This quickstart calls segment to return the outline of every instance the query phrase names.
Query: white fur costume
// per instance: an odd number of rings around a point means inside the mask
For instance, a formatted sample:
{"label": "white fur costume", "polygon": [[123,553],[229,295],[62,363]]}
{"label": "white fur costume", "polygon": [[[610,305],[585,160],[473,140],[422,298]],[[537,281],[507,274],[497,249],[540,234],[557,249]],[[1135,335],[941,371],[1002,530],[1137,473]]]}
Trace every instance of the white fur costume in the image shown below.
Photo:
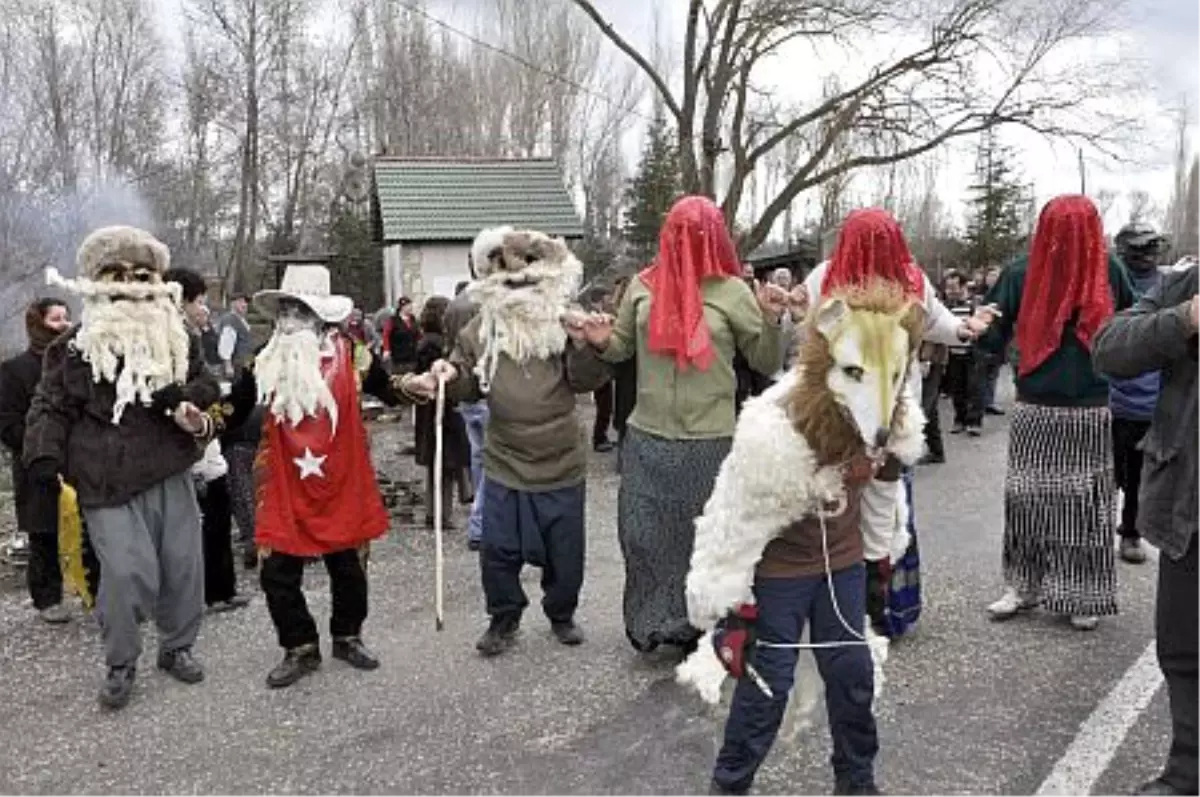
{"label": "white fur costume", "polygon": [[[723,463],[703,515],[696,520],[695,546],[687,582],[689,621],[706,633],[695,652],[677,668],[677,682],[695,688],[706,703],[718,703],[727,673],[714,652],[711,629],[737,605],[754,603],[752,588],[757,565],[768,543],[794,522],[834,505],[844,508],[846,498],[841,466],[818,466],[809,443],[796,431],[785,409],[786,398],[800,377],[798,367],[761,395],[745,403],[729,455]],[[918,399],[905,389],[899,399],[904,408],[886,450],[908,465],[922,457],[924,416]],[[908,544],[908,509],[901,480],[896,483],[900,509],[894,520],[893,559],[902,555]],[[887,655],[887,639],[873,634],[868,621],[866,631],[876,669],[875,688],[878,697],[883,683],[881,666]],[[815,703],[814,695],[804,695],[811,678],[796,678],[797,704]]]}

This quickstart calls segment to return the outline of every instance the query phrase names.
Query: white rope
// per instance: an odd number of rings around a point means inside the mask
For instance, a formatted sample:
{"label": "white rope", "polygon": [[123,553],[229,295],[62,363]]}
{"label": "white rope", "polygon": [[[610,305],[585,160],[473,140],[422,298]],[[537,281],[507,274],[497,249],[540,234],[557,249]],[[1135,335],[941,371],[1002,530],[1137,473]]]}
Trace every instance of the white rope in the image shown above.
{"label": "white rope", "polygon": [[435,410],[435,447],[433,469],[433,485],[434,523],[436,550],[435,555],[435,602],[436,630],[441,631],[444,626],[444,601],[443,511],[442,490],[443,477],[442,468],[444,454],[443,421],[445,406],[445,379],[439,374]]}

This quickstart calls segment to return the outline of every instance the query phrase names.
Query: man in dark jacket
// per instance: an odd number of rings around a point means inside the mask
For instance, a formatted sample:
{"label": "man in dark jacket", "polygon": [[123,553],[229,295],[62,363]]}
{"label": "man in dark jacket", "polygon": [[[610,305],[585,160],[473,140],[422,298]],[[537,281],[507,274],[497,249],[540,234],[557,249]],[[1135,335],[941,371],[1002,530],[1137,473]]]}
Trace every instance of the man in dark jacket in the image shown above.
{"label": "man in dark jacket", "polygon": [[[1123,509],[1119,526],[1119,554],[1124,561],[1135,564],[1143,563],[1146,557],[1141,545],[1137,522],[1139,504],[1138,497],[1143,460],[1139,446],[1150,426],[1159,390],[1160,374],[1152,371],[1129,379],[1113,379],[1110,383],[1110,402],[1116,483],[1123,495]],[[1136,296],[1141,297],[1159,284],[1161,276],[1158,266],[1165,239],[1151,226],[1140,223],[1131,223],[1120,230],[1115,237],[1116,252],[1127,268]]]}
{"label": "man in dark jacket", "polygon": [[33,496],[49,513],[56,502],[59,473],[73,486],[103,573],[98,600],[108,672],[99,699],[106,708],[124,707],[131,695],[141,648],[140,620],[154,616],[159,629],[158,667],[184,683],[199,683],[205,674],[191,655],[203,613],[203,571],[200,519],[190,470],[215,430],[214,420],[200,409],[218,401],[218,386],[204,367],[198,341],[188,335],[179,305],[179,286],[162,281],[170,260],[168,248],[148,233],[131,227],[107,227],[91,233],[77,254],[80,279],[65,280],[52,270],[47,280],[83,296],[82,322],[46,348],[41,379],[27,418],[23,455]]}
{"label": "man in dark jacket", "polygon": [[1093,342],[1093,359],[1098,370],[1110,377],[1128,379],[1152,372],[1161,372],[1161,388],[1151,423],[1141,445],[1144,457],[1137,523],[1142,534],[1160,550],[1156,621],[1157,654],[1168,688],[1173,726],[1172,741],[1164,772],[1138,792],[1155,795],[1198,794],[1198,708],[1197,503],[1197,331],[1200,326],[1197,266],[1169,273],[1131,308],[1108,320]]}
{"label": "man in dark jacket", "polygon": [[12,457],[12,477],[19,531],[29,534],[30,555],[27,570],[27,585],[34,606],[43,621],[53,624],[65,623],[70,616],[62,604],[63,585],[58,556],[57,503],[52,517],[36,519],[30,515],[37,505],[31,499],[27,472],[22,460],[26,416],[41,376],[43,355],[50,343],[70,327],[70,313],[64,302],[46,297],[34,303],[27,310],[25,318],[29,346],[25,352],[0,364],[0,440],[9,450]]}

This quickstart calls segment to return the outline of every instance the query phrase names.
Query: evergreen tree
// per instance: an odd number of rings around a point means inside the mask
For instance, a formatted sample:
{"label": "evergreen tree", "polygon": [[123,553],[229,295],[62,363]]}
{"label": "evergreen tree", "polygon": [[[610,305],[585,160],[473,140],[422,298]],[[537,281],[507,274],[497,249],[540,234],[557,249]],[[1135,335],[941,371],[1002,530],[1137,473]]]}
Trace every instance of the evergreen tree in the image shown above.
{"label": "evergreen tree", "polygon": [[975,172],[977,181],[969,188],[972,195],[968,201],[970,210],[966,234],[966,260],[970,268],[982,268],[1005,263],[1020,252],[1028,200],[1026,189],[1010,164],[1013,157],[1011,150],[1000,145],[993,129],[985,133],[979,150]]}
{"label": "evergreen tree", "polygon": [[657,251],[659,234],[666,215],[682,191],[676,139],[662,111],[655,114],[655,120],[649,129],[636,175],[630,182],[625,194],[626,213],[623,231],[629,257],[637,264],[650,263]]}

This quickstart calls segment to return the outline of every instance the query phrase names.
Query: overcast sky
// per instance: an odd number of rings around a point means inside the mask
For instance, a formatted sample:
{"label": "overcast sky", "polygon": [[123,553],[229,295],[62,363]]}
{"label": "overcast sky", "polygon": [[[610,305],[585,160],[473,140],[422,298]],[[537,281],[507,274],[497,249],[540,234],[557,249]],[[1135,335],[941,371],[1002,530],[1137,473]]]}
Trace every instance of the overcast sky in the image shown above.
{"label": "overcast sky", "polygon": [[[1200,130],[1196,121],[1200,103],[1200,74],[1197,69],[1200,45],[1200,4],[1195,0],[1127,0],[1128,8],[1120,24],[1120,40],[1101,43],[1108,48],[1119,47],[1120,57],[1144,63],[1147,83],[1142,104],[1148,125],[1135,163],[1116,163],[1097,155],[1086,158],[1089,194],[1106,188],[1119,195],[1106,220],[1109,227],[1119,227],[1128,215],[1124,197],[1132,190],[1148,191],[1160,209],[1165,209],[1172,190],[1176,127],[1180,108],[1187,102],[1192,152],[1200,142]],[[1040,203],[1055,195],[1079,190],[1077,154],[1073,147],[1052,146],[1038,136],[1014,129],[1002,135],[1019,153],[1021,171],[1034,182]],[[648,52],[653,36],[653,22],[657,16],[663,34],[672,39],[676,57],[680,51],[687,0],[594,0],[622,35]],[[960,211],[970,183],[975,141],[963,140],[954,148],[941,153],[940,192],[947,205]],[[785,95],[811,96],[830,67],[810,72],[777,61],[763,73],[764,80]],[[495,0],[425,0],[428,12],[468,31],[477,31],[481,15]],[[637,156],[643,124],[631,124],[623,148],[631,161]],[[853,189],[868,195],[873,176],[864,174],[856,178]],[[171,12],[163,24],[176,27],[181,15]],[[180,0],[172,0],[159,8],[177,4]],[[179,32],[173,29],[169,35],[176,40]]]}

